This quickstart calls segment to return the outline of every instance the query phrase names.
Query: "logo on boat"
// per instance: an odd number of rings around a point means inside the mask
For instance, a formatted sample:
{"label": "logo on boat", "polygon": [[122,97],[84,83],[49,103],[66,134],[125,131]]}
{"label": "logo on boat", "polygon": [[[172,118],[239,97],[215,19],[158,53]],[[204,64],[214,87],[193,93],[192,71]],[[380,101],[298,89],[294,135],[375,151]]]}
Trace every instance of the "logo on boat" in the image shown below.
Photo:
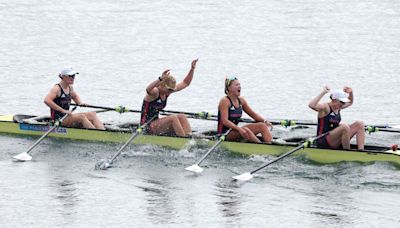
{"label": "logo on boat", "polygon": [[[46,132],[52,127],[50,126],[44,125],[46,126],[40,125],[35,125],[25,124],[21,123],[23,124],[19,124],[20,130],[31,131],[35,131]],[[65,128],[56,127],[52,132],[65,134],[67,133],[67,129]]]}

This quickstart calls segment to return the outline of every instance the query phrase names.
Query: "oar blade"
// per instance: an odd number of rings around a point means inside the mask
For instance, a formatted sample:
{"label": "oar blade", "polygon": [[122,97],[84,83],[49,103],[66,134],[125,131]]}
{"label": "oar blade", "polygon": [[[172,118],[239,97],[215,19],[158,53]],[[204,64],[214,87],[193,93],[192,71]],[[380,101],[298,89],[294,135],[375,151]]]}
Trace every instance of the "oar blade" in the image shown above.
{"label": "oar blade", "polygon": [[102,160],[96,163],[95,166],[95,170],[107,170],[110,166],[111,168],[111,164],[110,161],[106,159],[102,159]]}
{"label": "oar blade", "polygon": [[190,166],[185,168],[185,170],[197,173],[201,173],[203,171],[203,167],[202,169],[199,165],[195,164]]}
{"label": "oar blade", "polygon": [[247,181],[253,178],[253,175],[249,172],[248,172],[235,176],[232,177],[232,178],[239,181]]}
{"label": "oar blade", "polygon": [[22,161],[20,162],[28,161],[32,160],[32,156],[27,153],[28,152],[25,152],[21,153],[17,155],[13,156],[14,161]]}

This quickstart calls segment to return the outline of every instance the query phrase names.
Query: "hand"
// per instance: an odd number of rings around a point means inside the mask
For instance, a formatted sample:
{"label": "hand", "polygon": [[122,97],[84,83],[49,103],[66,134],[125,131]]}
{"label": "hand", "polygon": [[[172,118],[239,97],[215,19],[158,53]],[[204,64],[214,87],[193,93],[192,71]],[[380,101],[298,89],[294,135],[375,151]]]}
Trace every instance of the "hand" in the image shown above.
{"label": "hand", "polygon": [[269,121],[265,120],[264,122],[270,130],[271,132],[273,128],[273,126]]}
{"label": "hand", "polygon": [[325,94],[329,93],[330,89],[329,87],[325,85],[323,88],[323,93]]}
{"label": "hand", "polygon": [[352,93],[352,88],[345,86],[343,89],[343,91],[349,94],[350,93]]}
{"label": "hand", "polygon": [[164,71],[161,76],[161,80],[163,80],[167,78],[170,74],[170,69],[168,69]]}
{"label": "hand", "polygon": [[71,113],[72,115],[72,112],[68,110],[65,110],[65,108],[62,112],[62,113],[70,115]]}
{"label": "hand", "polygon": [[198,59],[196,59],[192,61],[191,65],[191,69],[195,69]]}

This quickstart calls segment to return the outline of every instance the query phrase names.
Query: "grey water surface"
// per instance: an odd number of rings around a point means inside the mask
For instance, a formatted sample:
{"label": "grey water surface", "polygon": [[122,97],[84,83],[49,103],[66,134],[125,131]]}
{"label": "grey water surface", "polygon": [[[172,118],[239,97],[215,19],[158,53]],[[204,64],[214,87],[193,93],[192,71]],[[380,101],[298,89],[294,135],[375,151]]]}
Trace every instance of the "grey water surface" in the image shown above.
{"label": "grey water surface", "polygon": [[[187,74],[192,59],[199,58],[193,82],[188,89],[170,96],[167,109],[192,112],[207,111],[215,113],[224,88],[224,77],[234,75],[240,79],[243,94],[253,109],[267,118],[315,120],[317,114],[308,108],[307,103],[321,91],[323,84],[337,90],[347,85],[354,89],[355,104],[342,112],[343,123],[361,119],[368,124],[399,124],[400,1],[384,0],[326,0],[206,1],[78,0],[57,1],[41,0],[0,0],[0,114],[23,114],[46,115],[49,111],[42,101],[53,84],[58,83],[58,71],[64,67],[72,67],[80,72],[75,81],[75,89],[86,103],[111,107],[123,105],[133,109],[140,109],[146,85],[157,78],[167,68],[180,81]],[[182,169],[192,164],[206,152],[208,146],[192,144],[179,151],[149,145],[128,147],[112,169],[105,171],[94,171],[94,162],[111,156],[122,145],[65,140],[47,139],[33,151],[34,161],[22,163],[11,162],[11,157],[26,150],[38,138],[0,135],[0,227],[364,227],[398,227],[400,223],[400,170],[392,164],[379,162],[366,164],[350,162],[329,165],[317,164],[301,156],[287,158],[267,168],[248,183],[231,182],[231,175],[251,170],[272,159],[268,156],[241,157],[220,149],[204,162],[205,172],[199,176],[188,173]],[[380,132],[367,136],[367,144],[388,145],[400,142],[400,134]],[[277,137],[309,136],[315,133],[315,128],[293,130],[275,127],[273,133]],[[138,114],[99,113],[101,120],[112,123],[138,120]],[[191,120],[194,131],[216,129],[216,122]]]}

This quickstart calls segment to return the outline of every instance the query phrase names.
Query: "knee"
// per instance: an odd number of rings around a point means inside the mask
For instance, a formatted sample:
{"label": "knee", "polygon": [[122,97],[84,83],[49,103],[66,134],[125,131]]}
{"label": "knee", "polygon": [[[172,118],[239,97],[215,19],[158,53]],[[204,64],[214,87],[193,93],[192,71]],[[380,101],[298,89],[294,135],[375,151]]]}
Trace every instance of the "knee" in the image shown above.
{"label": "knee", "polygon": [[182,121],[186,120],[186,116],[183,114],[177,114],[177,118]]}
{"label": "knee", "polygon": [[87,119],[87,117],[83,114],[79,114],[77,117],[77,119],[81,122],[88,120]]}
{"label": "knee", "polygon": [[350,126],[347,124],[343,124],[340,126],[341,128],[342,133],[350,133]]}
{"label": "knee", "polygon": [[168,117],[170,122],[173,123],[179,123],[180,122],[179,119],[178,115],[173,115]]}
{"label": "knee", "polygon": [[357,129],[361,129],[364,130],[365,126],[364,122],[362,121],[355,121],[354,123],[357,128]]}
{"label": "knee", "polygon": [[248,134],[252,134],[253,132],[247,127],[243,127],[243,128]]}
{"label": "knee", "polygon": [[269,131],[268,126],[266,123],[262,122],[258,122],[257,125],[260,130],[265,131]]}
{"label": "knee", "polygon": [[86,113],[85,113],[88,118],[95,118],[96,117],[96,113],[94,112],[88,112]]}

